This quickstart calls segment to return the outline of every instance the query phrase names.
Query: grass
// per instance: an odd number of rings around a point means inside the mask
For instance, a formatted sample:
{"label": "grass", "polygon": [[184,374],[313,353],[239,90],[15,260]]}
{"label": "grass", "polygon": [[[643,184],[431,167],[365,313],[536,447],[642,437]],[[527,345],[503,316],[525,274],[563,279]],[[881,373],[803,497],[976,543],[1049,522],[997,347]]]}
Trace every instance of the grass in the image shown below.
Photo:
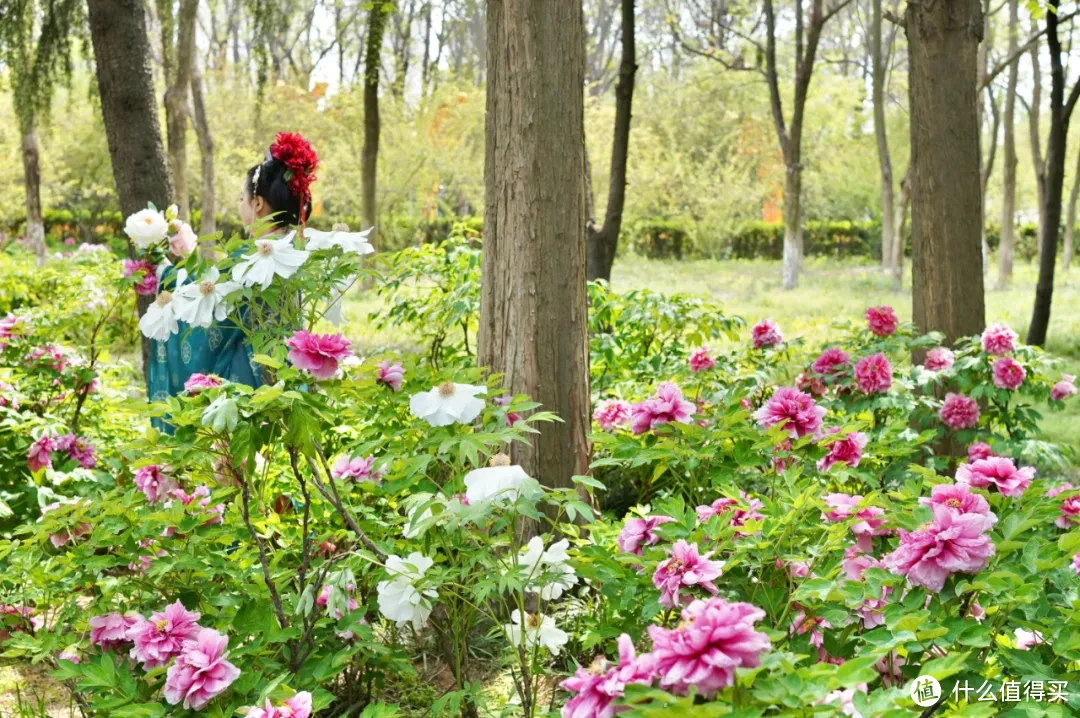
{"label": "grass", "polygon": [[[787,337],[803,337],[809,346],[816,346],[828,340],[832,322],[860,321],[867,305],[890,304],[902,319],[911,319],[910,274],[901,290],[895,289],[889,276],[876,265],[858,261],[808,259],[798,288],[789,292],[781,289],[779,261],[739,260],[662,261],[623,256],[614,265],[612,286],[619,290],[646,288],[667,293],[678,292],[707,295],[721,302],[726,312],[752,322],[768,317],[777,322]],[[1062,371],[1080,376],[1080,311],[1080,269],[1063,275],[1059,272],[1047,345],[1048,353],[1060,358]],[[1033,265],[1019,264],[1012,285],[1006,290],[986,290],[986,322],[1005,321],[1024,337],[1029,321],[1037,271]],[[418,339],[396,328],[376,329],[366,316],[382,307],[380,299],[371,293],[351,295],[345,312],[352,319],[345,333],[362,348],[374,352],[388,348],[415,349]],[[1080,447],[1080,398],[1067,402],[1065,411],[1047,412],[1044,427],[1050,440]]]}

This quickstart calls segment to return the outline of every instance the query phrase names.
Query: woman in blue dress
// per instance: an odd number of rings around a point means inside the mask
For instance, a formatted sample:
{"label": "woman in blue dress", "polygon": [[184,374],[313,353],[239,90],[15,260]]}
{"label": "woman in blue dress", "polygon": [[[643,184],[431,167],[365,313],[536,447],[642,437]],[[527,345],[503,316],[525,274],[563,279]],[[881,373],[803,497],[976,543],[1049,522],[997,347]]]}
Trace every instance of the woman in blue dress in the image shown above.
{"label": "woman in blue dress", "polygon": [[[253,352],[243,332],[230,317],[207,328],[194,327],[179,321],[180,330],[165,341],[152,340],[148,382],[148,395],[152,401],[162,401],[183,391],[185,384],[193,374],[215,375],[227,380],[255,387],[261,385],[260,366],[252,362]],[[310,195],[306,187],[298,188],[288,167],[270,152],[262,163],[249,169],[241,190],[238,209],[243,225],[249,229],[257,220],[270,216],[273,228],[264,237],[283,235],[311,213]],[[161,276],[161,288],[170,290],[175,286],[176,278],[170,265]],[[171,432],[172,427],[160,418],[152,422],[159,430]]]}

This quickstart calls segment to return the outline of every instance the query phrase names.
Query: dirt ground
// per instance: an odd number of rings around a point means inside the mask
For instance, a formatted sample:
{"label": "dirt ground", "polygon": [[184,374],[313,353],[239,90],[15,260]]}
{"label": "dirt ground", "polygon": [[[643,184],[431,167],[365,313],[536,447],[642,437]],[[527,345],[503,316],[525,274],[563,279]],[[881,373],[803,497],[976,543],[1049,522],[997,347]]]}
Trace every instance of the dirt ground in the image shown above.
{"label": "dirt ground", "polygon": [[[68,693],[63,686],[52,679],[47,668],[21,664],[0,665],[0,718],[41,718],[45,716],[52,718],[73,718],[79,714],[72,704]],[[20,698],[23,709],[19,710]]]}

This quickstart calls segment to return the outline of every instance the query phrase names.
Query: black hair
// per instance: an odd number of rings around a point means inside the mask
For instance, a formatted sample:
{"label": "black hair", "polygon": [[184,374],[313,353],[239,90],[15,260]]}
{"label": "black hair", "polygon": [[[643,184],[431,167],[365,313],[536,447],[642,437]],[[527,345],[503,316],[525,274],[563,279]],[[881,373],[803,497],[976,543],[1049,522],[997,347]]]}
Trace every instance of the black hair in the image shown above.
{"label": "black hair", "polygon": [[[278,227],[288,227],[300,224],[301,200],[291,189],[289,183],[285,178],[287,168],[284,163],[276,159],[270,158],[248,170],[245,183],[245,189],[252,198],[256,196],[262,197],[270,207],[273,221]],[[308,200],[304,205],[304,216],[309,218],[311,211],[311,204]],[[258,171],[258,182],[256,187],[254,181],[256,173]]]}

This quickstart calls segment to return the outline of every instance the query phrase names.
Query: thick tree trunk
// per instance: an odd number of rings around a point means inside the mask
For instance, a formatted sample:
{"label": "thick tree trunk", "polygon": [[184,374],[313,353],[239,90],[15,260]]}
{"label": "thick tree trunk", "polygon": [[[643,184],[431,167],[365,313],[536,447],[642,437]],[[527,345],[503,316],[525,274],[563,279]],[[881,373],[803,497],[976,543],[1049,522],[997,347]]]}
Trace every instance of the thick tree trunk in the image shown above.
{"label": "thick tree trunk", "polygon": [[909,83],[911,143],[913,319],[921,331],[942,331],[947,343],[982,331],[986,322],[980,244],[981,215],[979,129],[977,119],[977,50],[983,27],[979,0],[954,0],[950,2],[908,3],[905,15],[910,57]]}
{"label": "thick tree trunk", "polygon": [[362,212],[364,224],[368,227],[374,227],[372,239],[374,240],[378,232],[376,218],[376,198],[377,164],[381,126],[378,95],[382,45],[387,18],[391,3],[386,0],[376,0],[370,11],[365,50],[365,74],[363,100],[364,108],[364,141],[361,158]]}
{"label": "thick tree trunk", "polygon": [[38,266],[44,265],[47,260],[47,251],[40,193],[40,155],[36,129],[32,121],[29,127],[22,137],[22,154],[25,183],[26,227],[26,237],[29,245],[36,257]]}
{"label": "thick tree trunk", "polygon": [[903,280],[904,254],[906,243],[906,224],[911,197],[910,162],[909,167],[900,184],[900,197],[896,207],[896,212],[894,222],[894,242],[892,246],[891,271],[894,283],[897,289],[902,288]]}
{"label": "thick tree trunk", "polygon": [[603,279],[610,281],[611,271],[615,256],[622,222],[625,203],[628,150],[632,115],[632,103],[636,73],[635,22],[635,0],[622,0],[622,56],[616,93],[616,107],[608,199],[603,226],[596,229],[589,212],[587,227],[587,280]]}
{"label": "thick tree trunk", "polygon": [[192,117],[200,149],[202,189],[201,194],[201,215],[199,232],[200,236],[216,233],[216,198],[214,184],[214,144],[205,109],[203,80],[197,60],[193,59],[191,70]]}
{"label": "thick tree trunk", "polygon": [[187,181],[186,137],[188,113],[188,99],[191,81],[191,67],[193,63],[195,24],[199,0],[182,0],[177,21],[177,40],[173,71],[164,99],[166,114],[167,140],[170,171],[173,179],[174,198],[181,219],[188,220],[190,215],[190,200]]}
{"label": "thick tree trunk", "polygon": [[890,268],[893,258],[894,227],[892,220],[894,213],[894,191],[893,174],[885,121],[884,92],[886,70],[882,47],[882,0],[872,0],[871,56],[872,68],[872,98],[874,127],[881,177],[882,254],[881,261],[883,267]]}
{"label": "thick tree trunk", "polygon": [[1067,216],[1064,234],[1064,239],[1062,269],[1067,272],[1070,267],[1074,252],[1074,233],[1075,229],[1078,199],[1080,199],[1080,152],[1078,154],[1076,174],[1073,180],[1067,211]]}
{"label": "thick tree trunk", "polygon": [[1050,317],[1058,240],[1060,228],[1068,127],[1072,112],[1080,93],[1080,82],[1074,86],[1067,101],[1065,97],[1065,73],[1061,56],[1062,50],[1058,32],[1058,20],[1056,12],[1046,11],[1046,34],[1051,66],[1050,124],[1046,155],[1044,209],[1039,238],[1039,271],[1034,305],[1026,343],[1041,346],[1045,344]]}
{"label": "thick tree trunk", "polygon": [[509,394],[526,393],[563,420],[545,424],[531,445],[515,444],[512,458],[547,487],[571,487],[571,477],[587,472],[590,453],[587,437],[590,410],[586,280],[583,145],[584,45],[581,0],[487,0],[487,97],[485,171],[486,195],[482,293],[478,364],[502,375]]}
{"label": "thick tree trunk", "polygon": [[[146,208],[148,201],[163,209],[172,195],[172,184],[157,115],[149,43],[143,4],[138,0],[88,0],[90,34],[94,50],[99,96],[121,211],[125,216]],[[144,376],[148,370],[150,343],[143,337],[142,352]],[[138,309],[140,316],[145,312],[152,298],[139,296]]]}
{"label": "thick tree trunk", "polygon": [[784,237],[782,267],[782,284],[785,289],[793,289],[797,286],[803,259],[803,235],[801,221],[801,165],[797,164],[786,167],[783,209]]}
{"label": "thick tree trunk", "polygon": [[[1003,163],[1003,189],[1000,237],[998,251],[998,273],[997,288],[1002,289],[1007,287],[1012,277],[1015,246],[1015,208],[1017,159],[1015,141],[1015,110],[1019,63],[1018,59],[1010,64],[1004,106],[1003,120],[1004,130]],[[1009,0],[1009,56],[1015,55],[1018,48],[1018,0]]]}

